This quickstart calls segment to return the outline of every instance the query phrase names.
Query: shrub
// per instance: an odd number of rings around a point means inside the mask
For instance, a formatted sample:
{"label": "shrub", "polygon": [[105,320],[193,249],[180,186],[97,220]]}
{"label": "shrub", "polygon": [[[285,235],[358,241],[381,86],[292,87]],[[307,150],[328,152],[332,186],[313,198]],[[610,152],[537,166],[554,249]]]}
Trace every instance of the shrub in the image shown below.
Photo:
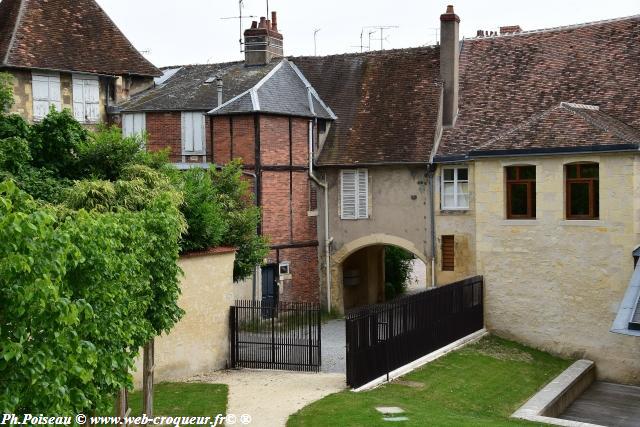
{"label": "shrub", "polygon": [[206,170],[197,168],[184,172],[179,180],[179,189],[184,193],[184,203],[181,208],[183,214],[188,225],[187,231],[182,237],[181,246],[183,252],[206,249],[220,245],[228,229],[228,223],[224,220],[226,216],[220,203],[220,197],[214,188],[210,174]]}
{"label": "shrub", "polygon": [[113,181],[119,178],[124,169],[135,162],[139,152],[142,150],[142,140],[137,137],[123,137],[120,129],[116,127],[103,127],[96,132],[90,133],[87,139],[78,148],[78,172],[77,176],[88,177]]}
{"label": "shrub", "polygon": [[0,170],[3,170],[15,174],[20,172],[26,168],[31,160],[31,155],[28,141],[22,138],[16,137],[7,137],[9,138],[0,139]]}
{"label": "shrub", "polygon": [[404,294],[412,269],[412,261],[415,259],[413,254],[401,248],[388,245],[385,249],[385,295],[387,299],[391,299],[397,296]]}
{"label": "shrub", "polygon": [[0,114],[0,139],[11,138],[17,138],[30,139],[30,126],[19,114]]}
{"label": "shrub", "polygon": [[34,165],[38,167],[44,167],[64,178],[74,178],[79,176],[78,165],[78,156],[80,147],[86,144],[89,132],[79,123],[75,119],[68,109],[58,112],[52,107],[48,115],[40,122],[33,124],[31,134],[31,151]]}
{"label": "shrub", "polygon": [[13,94],[13,76],[6,72],[0,72],[0,113],[3,113],[9,110],[9,108],[13,105],[14,101]]}
{"label": "shrub", "polygon": [[261,265],[268,252],[268,244],[266,238],[257,234],[257,229],[261,219],[261,211],[254,203],[254,199],[250,190],[250,182],[242,177],[242,163],[235,160],[220,170],[212,170],[210,173],[215,191],[218,195],[224,217],[228,229],[221,241],[222,245],[231,246],[237,249],[236,258],[234,266],[234,280],[241,280],[251,275],[256,265]]}

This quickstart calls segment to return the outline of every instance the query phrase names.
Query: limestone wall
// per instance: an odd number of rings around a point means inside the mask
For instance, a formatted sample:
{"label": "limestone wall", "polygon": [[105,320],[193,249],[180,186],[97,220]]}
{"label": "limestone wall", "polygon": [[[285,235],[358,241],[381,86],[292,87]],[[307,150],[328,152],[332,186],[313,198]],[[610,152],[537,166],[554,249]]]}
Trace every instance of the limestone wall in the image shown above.
{"label": "limestone wall", "polygon": [[[233,265],[236,253],[231,250],[218,250],[212,254],[184,257],[178,262],[184,273],[181,283],[181,295],[178,304],[186,313],[179,323],[175,325],[171,332],[156,339],[155,344],[155,382],[169,381],[191,376],[213,370],[224,369],[228,361],[229,344],[228,337],[229,311],[234,299],[233,278]],[[137,362],[134,382],[137,389],[142,386],[142,357]]]}
{"label": "limestone wall", "polygon": [[[609,332],[633,270],[632,251],[639,242],[638,227],[640,216],[638,205],[640,163],[636,155],[624,154],[541,157],[526,159],[478,160],[475,165],[476,252],[478,273],[484,275],[486,283],[486,322],[489,329],[499,334],[554,353],[577,358],[586,358],[596,361],[599,378],[629,383],[640,383],[640,341],[633,337],[617,335]],[[592,221],[568,221],[564,219],[564,164],[576,161],[594,161],[600,164],[600,219]],[[504,167],[513,164],[532,164],[536,166],[537,182],[537,218],[533,220],[505,220]]]}

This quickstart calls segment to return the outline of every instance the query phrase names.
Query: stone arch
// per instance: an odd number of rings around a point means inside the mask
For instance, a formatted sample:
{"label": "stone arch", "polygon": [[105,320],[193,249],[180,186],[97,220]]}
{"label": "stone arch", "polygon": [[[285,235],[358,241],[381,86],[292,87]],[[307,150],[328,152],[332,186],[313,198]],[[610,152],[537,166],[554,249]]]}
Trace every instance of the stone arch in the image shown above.
{"label": "stone arch", "polygon": [[406,250],[412,253],[428,266],[429,264],[426,254],[421,250],[412,242],[406,239],[386,234],[379,233],[369,235],[353,240],[339,248],[331,257],[331,272],[332,280],[331,284],[332,292],[331,303],[333,308],[343,313],[345,303],[343,297],[344,297],[343,278],[343,263],[352,255],[364,248],[376,246],[395,246]]}

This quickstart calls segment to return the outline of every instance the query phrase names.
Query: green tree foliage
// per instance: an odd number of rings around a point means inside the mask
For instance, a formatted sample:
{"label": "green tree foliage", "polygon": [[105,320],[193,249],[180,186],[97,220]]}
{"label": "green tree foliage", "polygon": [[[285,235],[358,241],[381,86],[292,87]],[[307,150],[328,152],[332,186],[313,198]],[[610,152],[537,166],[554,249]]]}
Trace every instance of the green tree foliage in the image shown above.
{"label": "green tree foliage", "polygon": [[9,108],[13,105],[14,101],[13,96],[13,76],[6,72],[0,72],[0,113],[3,113],[9,110]]}
{"label": "green tree foliage", "polygon": [[138,154],[142,151],[143,140],[139,137],[123,137],[120,129],[116,127],[102,127],[96,132],[90,133],[87,139],[78,146],[78,158],[77,175],[86,178],[104,179],[113,181],[118,179],[125,168],[130,165],[136,163]]}
{"label": "green tree foliage", "polygon": [[401,248],[393,246],[385,246],[385,293],[386,299],[391,299],[405,293],[408,281],[412,271],[412,262],[415,258],[413,254]]}
{"label": "green tree foliage", "polygon": [[229,227],[223,207],[220,201],[221,196],[215,188],[209,172],[200,168],[187,170],[177,179],[177,184],[184,195],[184,203],[181,208],[188,225],[187,231],[182,237],[182,250],[186,252],[219,246],[228,231]]}
{"label": "green tree foliage", "polygon": [[231,246],[237,248],[236,259],[234,266],[234,280],[241,280],[251,275],[256,265],[261,265],[268,252],[268,243],[265,237],[257,235],[257,229],[261,219],[261,211],[255,204],[250,188],[251,181],[242,177],[242,163],[235,160],[220,170],[214,170],[210,172],[214,189],[217,194],[228,229],[222,240],[222,245]]}
{"label": "green tree foliage", "polygon": [[52,108],[47,116],[40,122],[34,124],[31,129],[31,150],[34,166],[47,168],[64,178],[75,178],[79,176],[78,165],[80,148],[87,143],[89,132],[79,123],[75,119],[68,109],[59,112]]}
{"label": "green tree foliage", "polygon": [[132,386],[129,375],[139,348],[150,338],[170,329],[183,313],[176,304],[179,292],[178,239],[183,227],[177,204],[177,196],[166,191],[148,198],[144,209],[136,212],[117,208],[117,199],[109,212],[60,209],[38,205],[9,180],[0,185],[0,307],[0,407],[4,412],[62,414],[92,411],[107,412],[118,389]]}

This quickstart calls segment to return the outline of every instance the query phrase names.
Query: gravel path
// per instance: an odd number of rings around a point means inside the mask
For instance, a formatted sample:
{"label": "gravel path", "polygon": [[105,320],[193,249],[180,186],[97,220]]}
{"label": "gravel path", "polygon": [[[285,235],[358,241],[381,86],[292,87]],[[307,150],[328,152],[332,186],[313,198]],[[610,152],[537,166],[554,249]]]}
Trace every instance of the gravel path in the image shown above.
{"label": "gravel path", "polygon": [[339,319],[323,323],[321,327],[321,356],[322,358],[321,371],[328,373],[340,373],[345,375],[346,371],[346,360],[345,347],[346,343],[345,332],[345,320]]}
{"label": "gravel path", "polygon": [[237,370],[217,371],[191,378],[187,381],[227,384],[229,388],[228,414],[234,414],[238,420],[234,423],[228,422],[226,425],[243,426],[242,415],[247,414],[251,416],[251,421],[248,425],[254,427],[270,427],[285,426],[289,416],[311,403],[325,396],[342,390],[346,387],[344,374],[316,373],[304,373],[270,370],[255,370],[243,369]]}

